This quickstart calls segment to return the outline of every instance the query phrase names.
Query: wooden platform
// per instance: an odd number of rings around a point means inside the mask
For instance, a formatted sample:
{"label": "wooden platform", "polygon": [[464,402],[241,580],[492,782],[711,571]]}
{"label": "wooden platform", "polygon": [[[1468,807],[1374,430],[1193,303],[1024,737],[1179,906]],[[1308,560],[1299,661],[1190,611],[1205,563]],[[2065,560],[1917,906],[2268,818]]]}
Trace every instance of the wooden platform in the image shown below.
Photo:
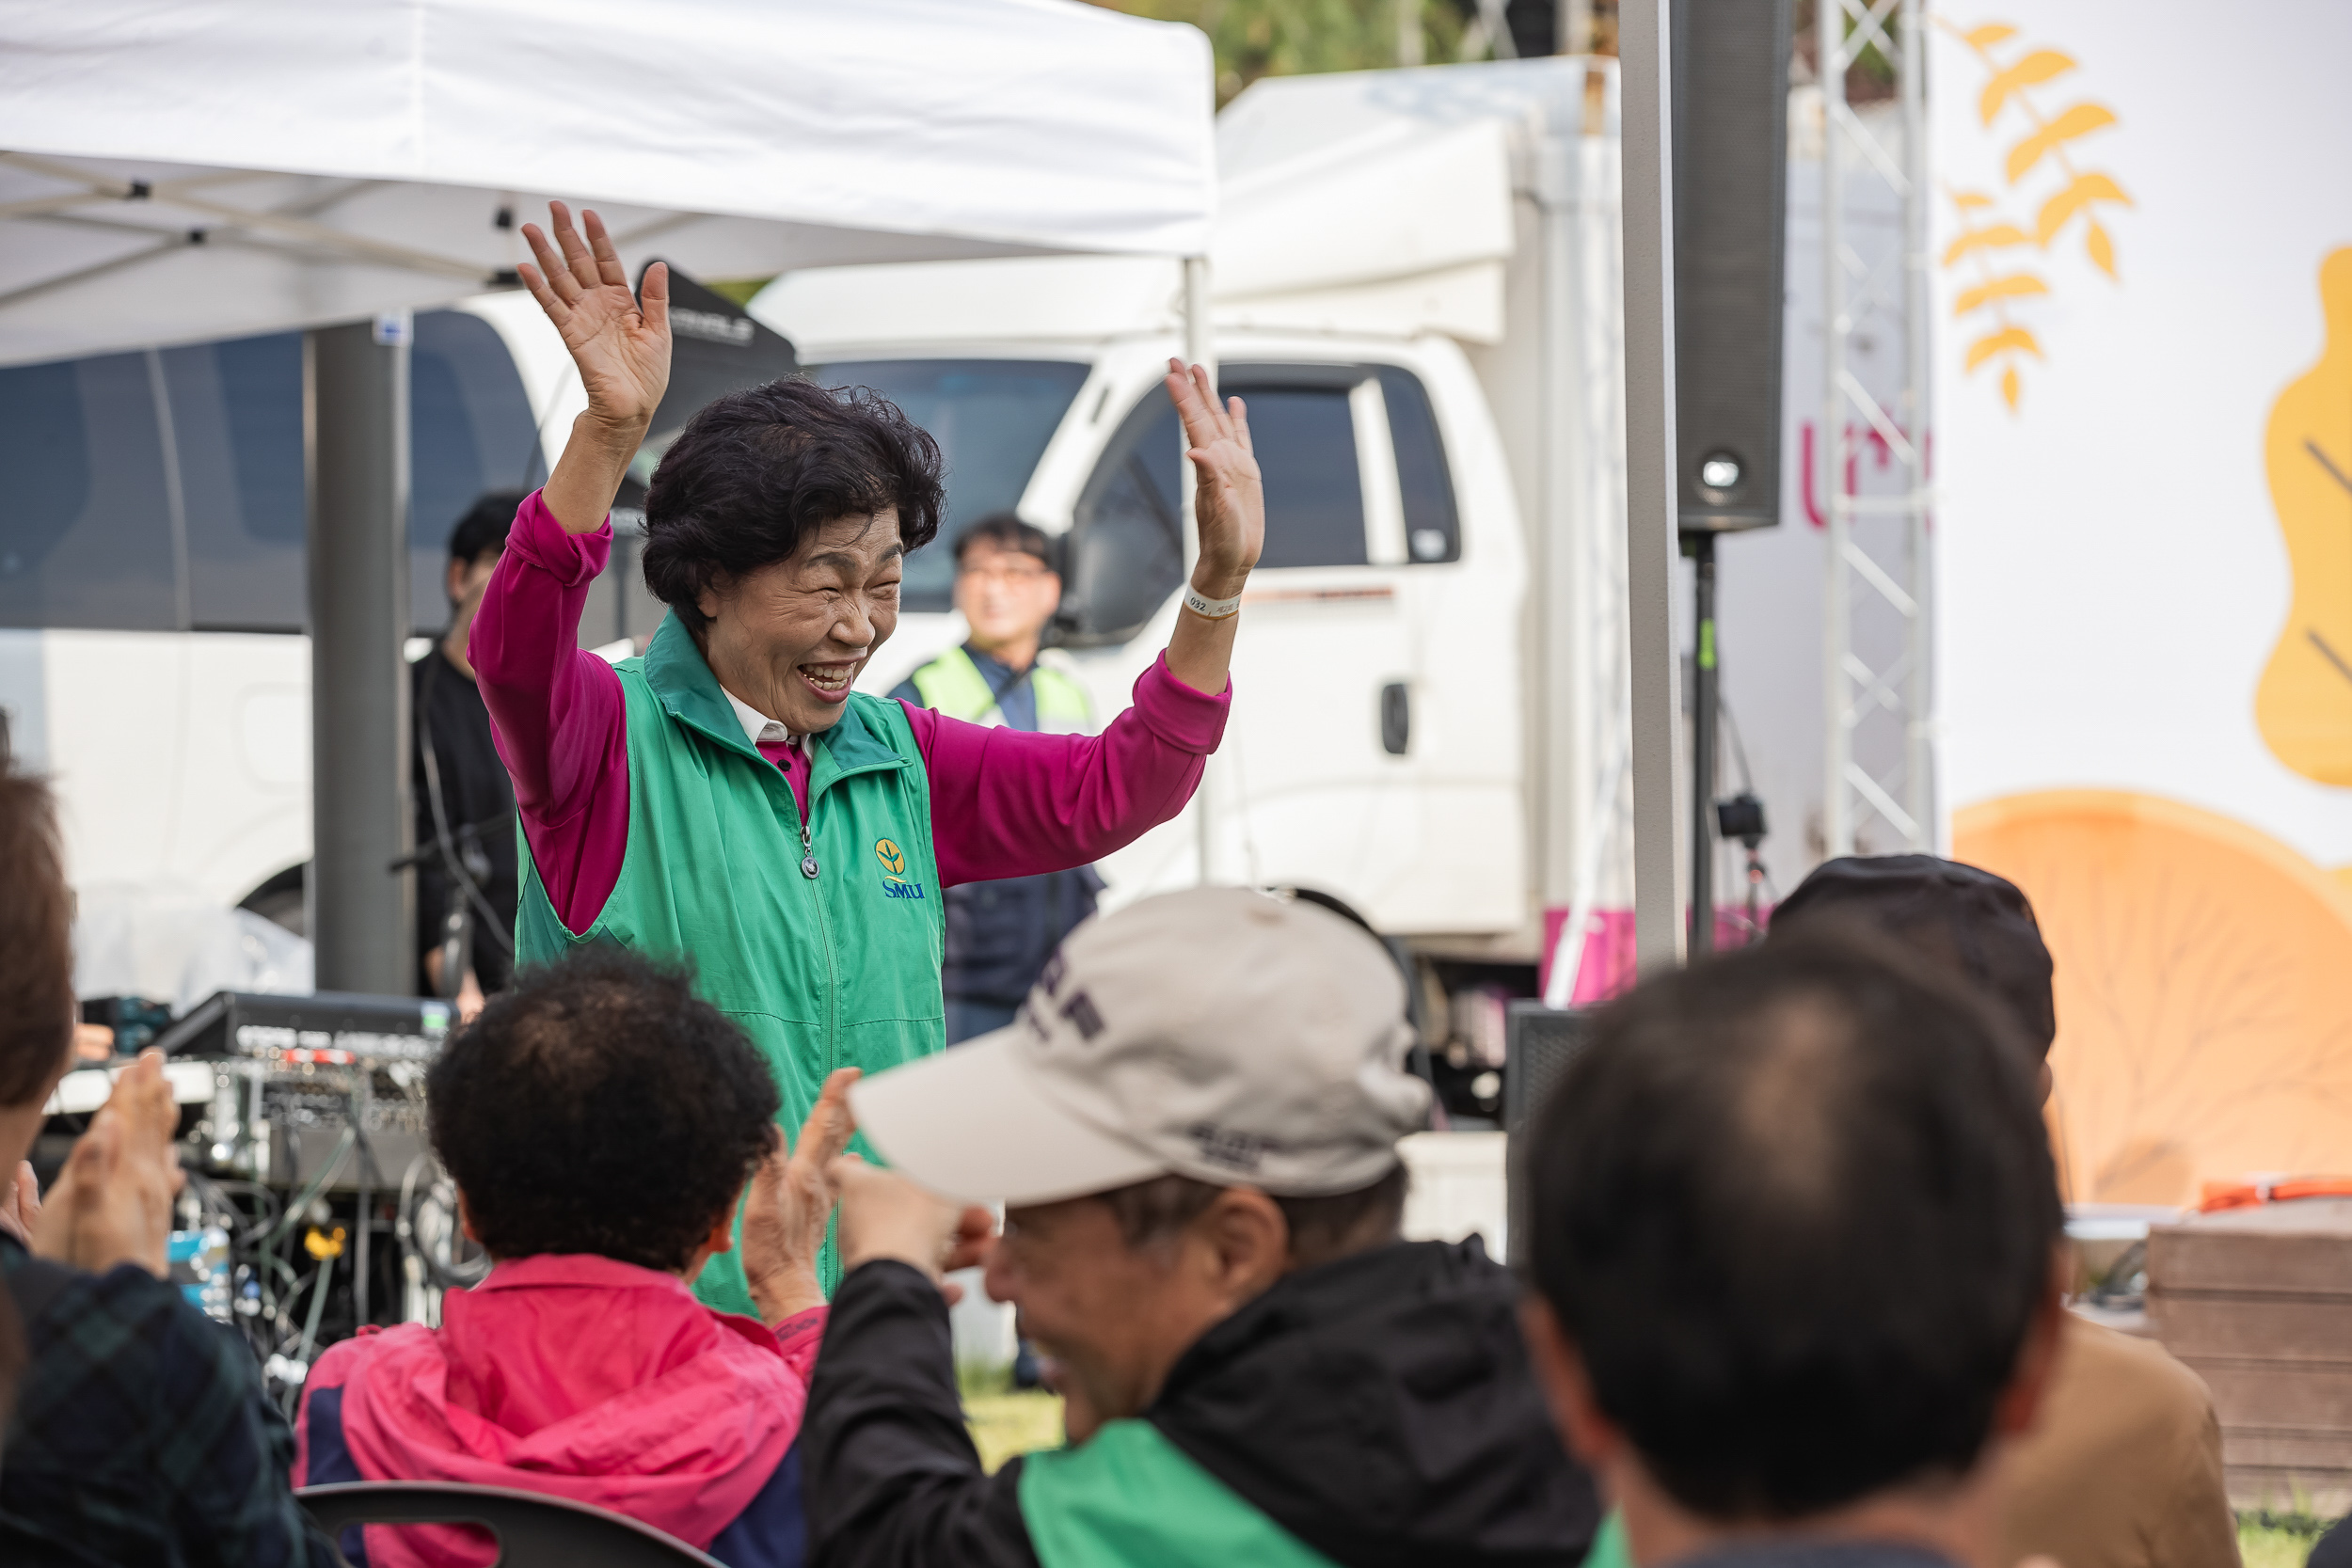
{"label": "wooden platform", "polygon": [[2169,1351],[2205,1379],[2222,1426],[2229,1488],[2237,1507],[2301,1505],[2326,1515],[2352,1508],[2352,1199],[2326,1198],[2270,1204],[2201,1216],[2150,1230],[2147,1307],[2156,1336]]}

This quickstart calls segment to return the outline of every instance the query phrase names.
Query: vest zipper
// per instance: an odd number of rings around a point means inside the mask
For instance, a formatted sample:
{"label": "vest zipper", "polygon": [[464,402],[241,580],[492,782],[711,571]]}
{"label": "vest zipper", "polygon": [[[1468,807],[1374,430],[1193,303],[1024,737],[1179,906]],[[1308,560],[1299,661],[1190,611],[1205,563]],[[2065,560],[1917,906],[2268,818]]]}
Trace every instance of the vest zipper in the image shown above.
{"label": "vest zipper", "polygon": [[806,809],[801,813],[801,836],[803,848],[803,874],[808,879],[823,957],[825,979],[824,1061],[818,1083],[833,1071],[838,1061],[838,1026],[839,994],[842,982],[833,950],[818,862],[813,851],[813,819],[817,802],[813,759]]}

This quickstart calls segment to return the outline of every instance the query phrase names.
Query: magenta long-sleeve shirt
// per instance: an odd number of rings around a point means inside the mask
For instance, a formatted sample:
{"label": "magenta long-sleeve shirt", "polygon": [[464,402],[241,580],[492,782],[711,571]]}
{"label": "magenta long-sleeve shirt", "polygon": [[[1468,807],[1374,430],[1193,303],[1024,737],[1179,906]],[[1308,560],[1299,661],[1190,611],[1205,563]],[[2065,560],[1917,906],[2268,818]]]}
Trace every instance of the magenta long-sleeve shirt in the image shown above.
{"label": "magenta long-sleeve shirt", "polygon": [[[610,558],[612,530],[568,535],[534,492],[524,500],[472,626],[469,651],[538,872],[556,913],[574,933],[592,926],[616,884],[627,841],[629,788],[624,696],[617,673],[603,658],[577,648],[578,628],[590,585]],[[909,706],[909,719],[929,776],[935,854],[944,884],[1029,875],[1085,863],[1124,846],[1184,809],[1223,732],[1231,692],[1206,696],[1174,678],[1162,658],[1136,679],[1133,705],[1098,736],[1045,735],[977,725]],[[807,809],[808,752],[778,743],[759,749],[784,770],[803,816]]]}

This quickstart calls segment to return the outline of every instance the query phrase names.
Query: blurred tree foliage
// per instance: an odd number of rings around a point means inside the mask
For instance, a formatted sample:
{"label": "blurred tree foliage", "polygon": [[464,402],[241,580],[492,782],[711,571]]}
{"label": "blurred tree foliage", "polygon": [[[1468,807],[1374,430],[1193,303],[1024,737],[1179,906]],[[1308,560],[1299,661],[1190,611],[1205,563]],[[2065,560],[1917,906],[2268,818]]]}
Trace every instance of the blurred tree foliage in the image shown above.
{"label": "blurred tree foliage", "polygon": [[1096,4],[1142,17],[1194,24],[1209,35],[1216,55],[1217,101],[1221,106],[1260,76],[1388,68],[1400,63],[1400,3],[1420,9],[1422,61],[1435,64],[1460,60],[1467,42],[1474,58],[1489,57],[1484,29],[1473,24],[1471,8],[1451,0],[1091,0]]}

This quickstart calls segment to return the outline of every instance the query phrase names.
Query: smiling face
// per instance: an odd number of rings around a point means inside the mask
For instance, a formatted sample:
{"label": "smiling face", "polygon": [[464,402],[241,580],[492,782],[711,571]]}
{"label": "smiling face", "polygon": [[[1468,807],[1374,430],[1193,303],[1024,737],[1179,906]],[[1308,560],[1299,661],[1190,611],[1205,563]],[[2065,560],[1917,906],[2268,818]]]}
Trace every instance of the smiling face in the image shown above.
{"label": "smiling face", "polygon": [[875,515],[832,519],[808,534],[791,556],[701,593],[697,606],[708,620],[700,641],[712,673],[729,692],[800,736],[827,730],[839,720],[857,673],[896,627],[904,557],[895,508]]}
{"label": "smiling face", "polygon": [[985,1288],[992,1299],[1015,1306],[1022,1331],[1053,1364],[1056,1386],[1068,1402],[1064,1421],[1072,1443],[1083,1442],[1101,1422],[1138,1415],[1153,1401],[1176,1360],[1202,1333],[1268,1288],[1286,1267],[1287,1229],[1272,1199],[1253,1189],[1225,1189],[1176,1233],[1132,1244],[1122,1234],[1114,1209],[1094,1197],[1007,1209],[1003,1230],[986,1260]]}

